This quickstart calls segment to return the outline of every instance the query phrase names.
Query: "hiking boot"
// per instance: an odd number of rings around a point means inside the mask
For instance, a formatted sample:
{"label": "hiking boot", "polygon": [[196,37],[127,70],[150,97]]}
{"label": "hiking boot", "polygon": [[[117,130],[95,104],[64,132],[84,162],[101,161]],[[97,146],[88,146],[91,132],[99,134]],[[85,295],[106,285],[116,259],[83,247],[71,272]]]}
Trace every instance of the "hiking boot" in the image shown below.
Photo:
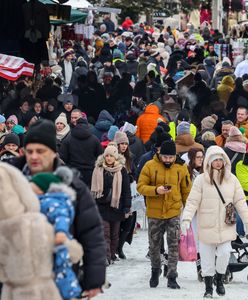
{"label": "hiking boot", "polygon": [[211,276],[206,276],[205,278],[204,276],[205,288],[204,298],[213,298],[213,277]]}
{"label": "hiking boot", "polygon": [[216,273],[216,291],[219,296],[224,296],[225,294],[225,289],[223,283],[224,279],[224,275],[222,274]]}
{"label": "hiking boot", "polygon": [[180,289],[180,287],[177,282],[176,279],[177,278],[168,278],[167,287],[171,288],[172,289]]}
{"label": "hiking boot", "polygon": [[160,268],[152,268],[152,272],[150,280],[150,287],[153,288],[157,287],[159,283],[159,276],[161,275],[162,271]]}

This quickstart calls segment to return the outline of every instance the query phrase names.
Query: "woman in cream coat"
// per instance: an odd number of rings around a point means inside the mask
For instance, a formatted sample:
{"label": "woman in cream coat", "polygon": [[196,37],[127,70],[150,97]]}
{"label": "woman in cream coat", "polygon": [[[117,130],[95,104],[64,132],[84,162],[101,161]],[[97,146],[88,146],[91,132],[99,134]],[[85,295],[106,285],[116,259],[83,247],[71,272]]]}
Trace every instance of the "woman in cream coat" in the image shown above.
{"label": "woman in cream coat", "polygon": [[213,277],[216,271],[216,292],[220,295],[225,295],[225,290],[223,284],[223,279],[229,260],[231,248],[231,241],[236,239],[236,225],[226,225],[225,220],[226,209],[221,199],[213,182],[214,180],[222,194],[226,204],[233,203],[247,228],[248,228],[248,209],[245,200],[245,196],[242,188],[237,178],[231,172],[231,164],[229,158],[221,148],[217,146],[211,146],[207,151],[204,163],[204,173],[198,176],[195,180],[192,188],[187,200],[182,219],[181,229],[183,234],[185,235],[194,215],[197,210],[197,217],[199,246],[202,268],[202,273],[205,278],[206,291],[203,297],[212,298],[213,290]]}

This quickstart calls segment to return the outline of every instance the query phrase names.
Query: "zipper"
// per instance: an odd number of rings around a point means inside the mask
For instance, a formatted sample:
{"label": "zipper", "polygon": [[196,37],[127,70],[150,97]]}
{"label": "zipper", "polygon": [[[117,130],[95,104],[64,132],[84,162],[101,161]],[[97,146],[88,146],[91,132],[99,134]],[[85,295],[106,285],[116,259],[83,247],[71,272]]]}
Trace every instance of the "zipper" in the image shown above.
{"label": "zipper", "polygon": [[155,187],[157,184],[157,175],[158,171],[156,169],[155,174]]}

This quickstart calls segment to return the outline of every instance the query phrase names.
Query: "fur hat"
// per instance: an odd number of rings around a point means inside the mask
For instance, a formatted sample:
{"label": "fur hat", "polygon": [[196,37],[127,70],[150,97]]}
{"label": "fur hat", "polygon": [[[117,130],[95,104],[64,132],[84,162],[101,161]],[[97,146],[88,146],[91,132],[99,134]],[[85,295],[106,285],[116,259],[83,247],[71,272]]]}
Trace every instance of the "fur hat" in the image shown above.
{"label": "fur hat", "polygon": [[166,141],[162,143],[160,151],[161,156],[162,155],[176,155],[176,146],[174,141],[170,140],[171,141]]}
{"label": "fur hat", "polygon": [[119,155],[117,147],[116,147],[113,145],[108,145],[105,150],[103,155],[104,159],[107,155],[109,155],[113,156],[116,160],[118,159]]}
{"label": "fur hat", "polygon": [[57,118],[55,121],[55,124],[60,123],[64,124],[66,127],[68,125],[67,120],[65,113],[61,113]]}
{"label": "fur hat", "polygon": [[176,129],[177,131],[177,135],[186,134],[186,133],[190,133],[190,123],[183,121],[179,123]]}
{"label": "fur hat", "polygon": [[55,152],[56,152],[56,130],[55,126],[53,122],[49,120],[38,120],[36,123],[32,124],[27,132],[27,133],[24,140],[24,146],[25,148],[27,144],[32,143],[37,143],[42,144],[48,147]]}
{"label": "fur hat", "polygon": [[0,162],[0,187],[1,191],[0,210],[0,220],[3,220],[17,216],[27,212],[40,212],[40,207],[39,202],[36,196],[32,190],[27,180],[19,170],[6,163]]}
{"label": "fur hat", "polygon": [[129,141],[126,133],[125,132],[117,131],[115,134],[114,138],[114,142],[118,143],[117,144],[117,145],[122,143],[126,143],[129,144]]}
{"label": "fur hat", "polygon": [[218,116],[214,114],[210,115],[212,116],[208,116],[204,118],[201,122],[201,127],[202,131],[204,129],[213,129],[214,125],[215,125],[217,120],[218,120]]}

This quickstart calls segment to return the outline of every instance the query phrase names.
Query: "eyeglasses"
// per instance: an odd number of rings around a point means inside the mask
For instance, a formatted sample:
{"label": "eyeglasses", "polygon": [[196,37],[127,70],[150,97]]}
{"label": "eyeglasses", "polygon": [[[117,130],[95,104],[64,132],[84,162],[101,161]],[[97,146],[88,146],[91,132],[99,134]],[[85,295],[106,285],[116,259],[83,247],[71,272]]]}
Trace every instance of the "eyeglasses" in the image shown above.
{"label": "eyeglasses", "polygon": [[196,159],[204,159],[204,156],[196,156]]}

